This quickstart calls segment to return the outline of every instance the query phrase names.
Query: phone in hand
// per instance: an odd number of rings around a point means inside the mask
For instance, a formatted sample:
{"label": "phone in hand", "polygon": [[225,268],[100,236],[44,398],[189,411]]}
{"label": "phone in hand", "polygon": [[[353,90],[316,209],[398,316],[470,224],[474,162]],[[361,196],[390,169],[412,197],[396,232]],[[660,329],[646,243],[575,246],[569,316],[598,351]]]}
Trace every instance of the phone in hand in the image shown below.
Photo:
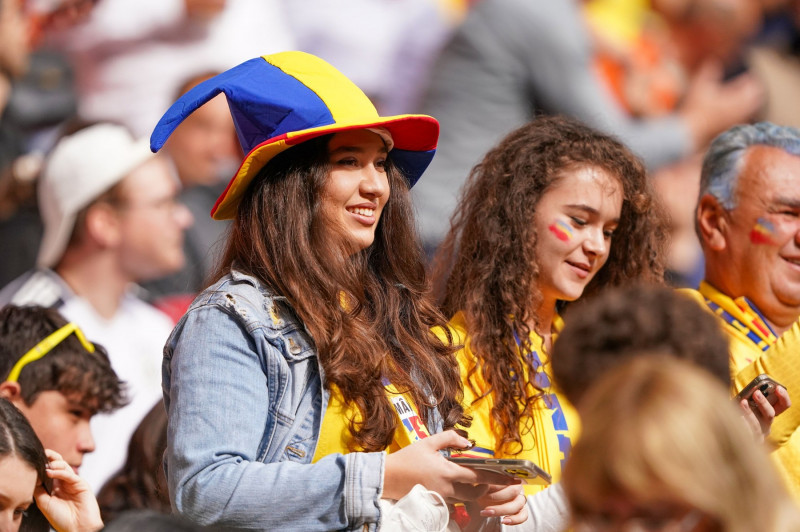
{"label": "phone in hand", "polygon": [[756,377],[737,394],[736,398],[737,402],[743,399],[747,399],[750,407],[756,415],[759,415],[758,405],[752,398],[753,393],[758,389],[763,394],[770,404],[774,406],[779,400],[776,390],[778,386],[783,386],[768,375],[762,374]]}
{"label": "phone in hand", "polygon": [[487,470],[504,474],[519,479],[528,484],[543,485],[549,485],[552,480],[550,475],[531,461],[523,459],[510,459],[465,457],[456,455],[452,455],[447,459],[462,466]]}

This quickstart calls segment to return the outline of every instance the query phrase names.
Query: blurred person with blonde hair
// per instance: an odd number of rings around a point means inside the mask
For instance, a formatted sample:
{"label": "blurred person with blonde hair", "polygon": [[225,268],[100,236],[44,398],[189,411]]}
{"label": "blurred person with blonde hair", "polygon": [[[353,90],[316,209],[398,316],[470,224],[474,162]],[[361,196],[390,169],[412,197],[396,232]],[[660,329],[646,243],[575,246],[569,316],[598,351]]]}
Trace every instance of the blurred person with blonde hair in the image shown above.
{"label": "blurred person with blonde hair", "polygon": [[576,532],[623,530],[702,532],[786,532],[800,529],[800,514],[780,481],[763,448],[755,442],[725,388],[711,375],[687,362],[668,357],[646,356],[631,361],[610,371],[587,392],[578,407],[582,423],[581,437],[575,445],[565,468],[562,482],[573,513],[573,525]]}

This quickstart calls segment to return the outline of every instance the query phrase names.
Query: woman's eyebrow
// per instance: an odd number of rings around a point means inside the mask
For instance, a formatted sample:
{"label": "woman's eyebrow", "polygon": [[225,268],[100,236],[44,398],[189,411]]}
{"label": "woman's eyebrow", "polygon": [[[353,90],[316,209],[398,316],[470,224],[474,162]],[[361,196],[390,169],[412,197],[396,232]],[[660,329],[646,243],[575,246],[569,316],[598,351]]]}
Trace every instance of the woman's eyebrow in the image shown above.
{"label": "woman's eyebrow", "polygon": [[581,210],[586,212],[590,214],[599,214],[598,210],[588,205],[584,204],[569,204],[565,207]]}
{"label": "woman's eyebrow", "polygon": [[[346,153],[363,153],[367,150],[361,146],[351,146],[345,145],[336,148],[330,151],[331,155],[335,154]],[[389,152],[384,145],[378,151],[385,154]]]}
{"label": "woman's eyebrow", "polygon": [[[600,212],[595,208],[585,204],[568,204],[564,207],[586,212],[588,215],[595,216],[599,216]],[[610,221],[618,223],[621,218],[617,217]]]}

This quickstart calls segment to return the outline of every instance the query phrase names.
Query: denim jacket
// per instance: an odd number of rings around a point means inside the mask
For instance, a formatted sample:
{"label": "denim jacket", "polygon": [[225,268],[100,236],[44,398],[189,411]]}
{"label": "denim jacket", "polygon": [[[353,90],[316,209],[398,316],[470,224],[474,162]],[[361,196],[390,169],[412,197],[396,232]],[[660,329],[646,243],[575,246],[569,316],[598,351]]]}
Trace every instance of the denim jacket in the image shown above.
{"label": "denim jacket", "polygon": [[322,376],[313,342],[285,298],[276,295],[254,278],[234,270],[200,295],[174,329],[163,352],[163,392],[169,420],[166,465],[172,509],[198,523],[253,530],[377,530],[386,453],[333,454],[311,464],[329,395],[322,385]]}

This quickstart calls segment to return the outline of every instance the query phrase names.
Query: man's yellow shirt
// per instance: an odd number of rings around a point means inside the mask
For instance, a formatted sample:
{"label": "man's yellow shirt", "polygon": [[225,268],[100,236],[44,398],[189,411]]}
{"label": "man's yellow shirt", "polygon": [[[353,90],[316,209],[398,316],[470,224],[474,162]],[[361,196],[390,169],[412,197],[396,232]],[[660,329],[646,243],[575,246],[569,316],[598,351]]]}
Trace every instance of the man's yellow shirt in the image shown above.
{"label": "man's yellow shirt", "polygon": [[730,360],[734,394],[746,386],[752,379],[761,374],[767,374],[785,386],[790,395],[794,397],[795,405],[774,419],[769,440],[778,447],[771,455],[786,485],[797,501],[800,501],[800,435],[797,430],[800,425],[800,326],[800,319],[780,337],[774,335],[755,308],[744,298],[733,299],[723,294],[706,282],[702,282],[698,290],[684,289],[679,290],[694,299],[705,308],[717,316],[730,342]]}

